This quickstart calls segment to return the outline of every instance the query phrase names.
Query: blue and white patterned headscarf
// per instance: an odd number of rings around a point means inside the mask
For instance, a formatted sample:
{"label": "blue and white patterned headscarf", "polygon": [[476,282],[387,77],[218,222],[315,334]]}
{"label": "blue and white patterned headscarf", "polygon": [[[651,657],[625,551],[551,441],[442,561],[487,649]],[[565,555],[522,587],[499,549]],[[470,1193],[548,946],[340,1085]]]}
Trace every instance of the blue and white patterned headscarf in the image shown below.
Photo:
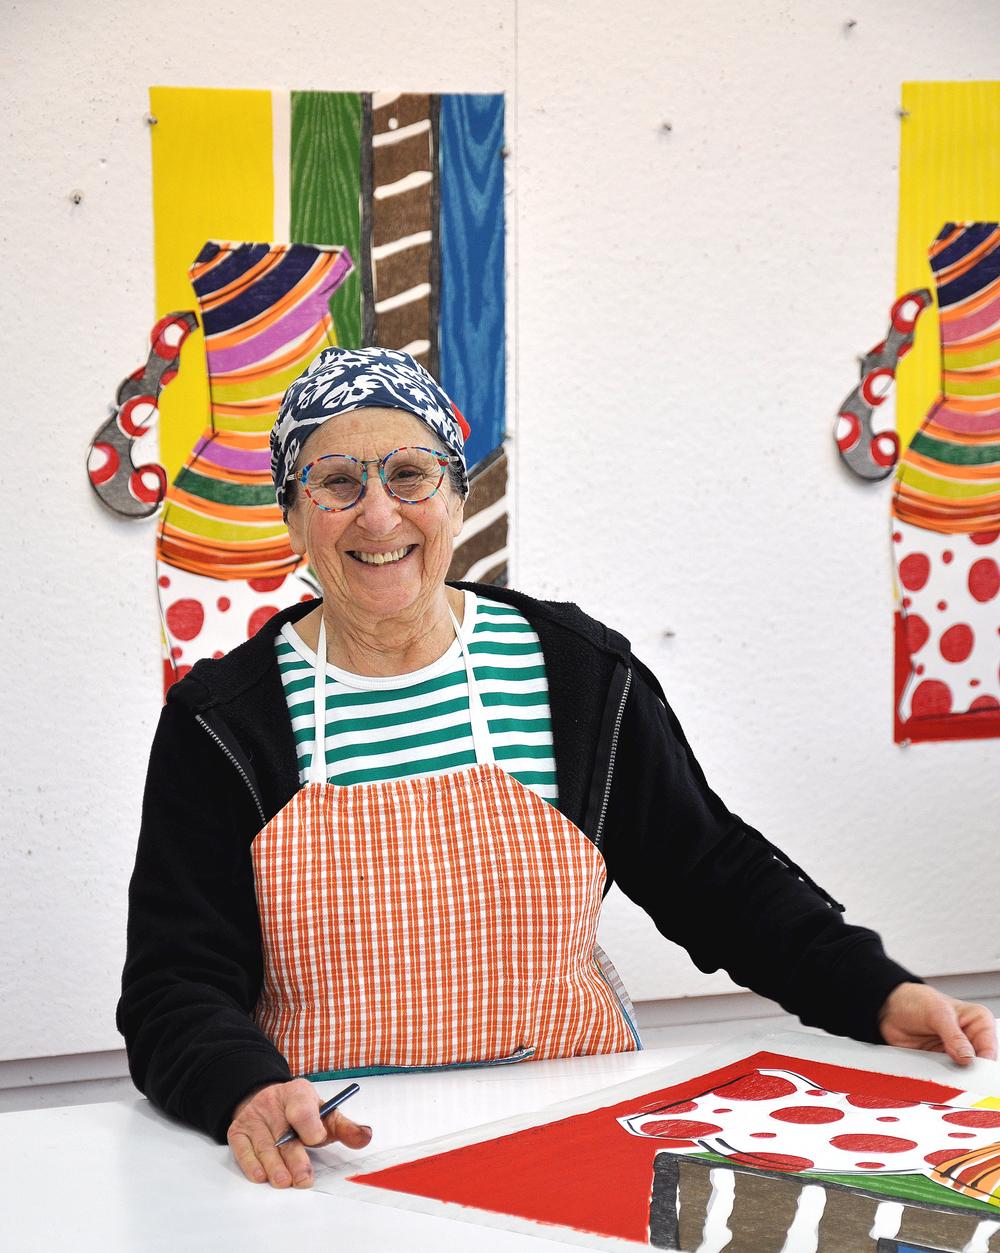
{"label": "blue and white patterned headscarf", "polygon": [[463,444],[470,430],[461,413],[432,376],[407,353],[375,347],[356,349],[332,347],[323,350],[287,389],[270,435],[271,469],[277,500],[284,514],[287,508],[286,485],[298,456],[309,435],[330,418],[361,408],[394,408],[413,414],[428,426],[449,451],[461,457],[462,493],[468,493],[468,478]]}

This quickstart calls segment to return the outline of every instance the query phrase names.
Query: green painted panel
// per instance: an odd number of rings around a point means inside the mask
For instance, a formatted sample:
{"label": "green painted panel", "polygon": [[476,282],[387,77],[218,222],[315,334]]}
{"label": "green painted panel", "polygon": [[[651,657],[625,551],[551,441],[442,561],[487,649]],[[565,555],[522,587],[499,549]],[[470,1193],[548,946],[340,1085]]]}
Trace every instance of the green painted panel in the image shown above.
{"label": "green painted panel", "polygon": [[347,347],[362,347],[361,293],[360,158],[361,98],[359,93],[315,92],[291,92],[290,234],[293,242],[346,246],[355,267],[330,299],[337,343]]}

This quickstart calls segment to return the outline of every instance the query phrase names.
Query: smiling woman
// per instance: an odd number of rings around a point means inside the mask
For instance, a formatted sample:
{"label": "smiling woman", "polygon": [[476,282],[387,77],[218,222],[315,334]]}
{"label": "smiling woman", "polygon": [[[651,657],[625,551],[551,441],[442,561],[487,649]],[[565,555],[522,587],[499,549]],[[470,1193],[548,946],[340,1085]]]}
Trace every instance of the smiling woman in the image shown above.
{"label": "smiling woman", "polygon": [[[128,948],[118,1019],[136,1084],[169,1112],[228,1142],[247,1178],[281,1187],[311,1183],[307,1143],[366,1144],[372,1131],[335,1110],[323,1120],[310,1079],[612,1052],[640,1047],[630,1001],[595,937],[603,895],[611,878],[707,971],[719,968],[818,1026],[866,1040],[945,1048],[958,1058],[993,1050],[992,1020],[982,1007],[960,1005],[922,986],[886,956],[876,933],[844,922],[831,897],[712,793],[656,680],[621,636],[569,605],[541,602],[504,588],[445,583],[467,491],[464,419],[431,376],[403,352],[329,348],[289,387],[271,435],[272,477],[294,550],[308,559],[324,595],[275,615],[254,637],[223,658],[199,662],[169,693],[151,753],[130,905]],[[290,1126],[300,1139],[275,1146]]]}

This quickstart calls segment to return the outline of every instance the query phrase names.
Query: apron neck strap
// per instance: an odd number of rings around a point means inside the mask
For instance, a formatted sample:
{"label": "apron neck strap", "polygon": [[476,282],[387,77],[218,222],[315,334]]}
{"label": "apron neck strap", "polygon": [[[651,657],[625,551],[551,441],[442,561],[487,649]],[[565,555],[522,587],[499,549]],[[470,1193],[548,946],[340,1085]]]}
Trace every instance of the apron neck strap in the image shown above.
{"label": "apron neck strap", "polygon": [[[477,764],[494,764],[495,758],[488,723],[475,674],[470,650],[454,613],[449,603],[448,609],[462,653],[466,670],[471,728]],[[472,598],[467,596],[466,601],[467,611]],[[473,624],[468,622],[470,629]]]}
{"label": "apron neck strap", "polygon": [[[327,780],[326,739],[326,637],[325,620],[321,613],[316,653],[313,694],[314,736],[313,752],[307,774],[307,782],[326,784]],[[470,652],[457,619],[449,603],[448,610],[463,657],[466,670],[471,728],[477,764],[493,764],[495,760],[487,719],[475,675]]]}

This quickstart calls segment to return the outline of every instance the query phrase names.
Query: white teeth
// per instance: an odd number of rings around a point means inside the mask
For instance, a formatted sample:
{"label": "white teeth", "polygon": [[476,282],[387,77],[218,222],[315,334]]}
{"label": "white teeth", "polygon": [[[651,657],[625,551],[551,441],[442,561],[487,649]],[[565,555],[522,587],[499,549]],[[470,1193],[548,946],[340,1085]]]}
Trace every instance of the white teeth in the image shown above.
{"label": "white teeth", "polygon": [[381,565],[390,563],[403,559],[411,549],[412,546],[402,548],[393,552],[385,553],[378,553],[356,552],[352,554],[363,562],[369,564]]}

